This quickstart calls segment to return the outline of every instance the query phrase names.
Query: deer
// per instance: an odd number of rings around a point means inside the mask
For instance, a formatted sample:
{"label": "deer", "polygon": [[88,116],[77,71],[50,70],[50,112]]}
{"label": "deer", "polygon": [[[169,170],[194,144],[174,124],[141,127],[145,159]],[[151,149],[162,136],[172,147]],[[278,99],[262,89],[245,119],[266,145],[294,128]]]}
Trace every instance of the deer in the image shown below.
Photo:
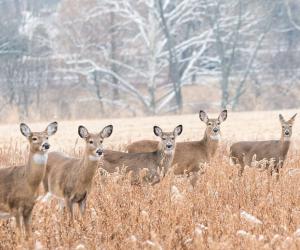
{"label": "deer", "polygon": [[283,167],[283,164],[286,158],[290,145],[292,133],[292,128],[297,114],[293,115],[287,122],[281,114],[279,114],[279,120],[281,124],[281,136],[279,140],[255,141],[242,141],[234,143],[230,148],[230,159],[231,165],[239,165],[238,176],[242,177],[244,170],[245,166],[253,167],[253,161],[257,162],[265,160],[269,161],[268,162],[267,167],[272,163],[273,167],[269,169],[271,176],[274,172],[279,179],[279,169]]}
{"label": "deer", "polygon": [[48,141],[48,137],[53,135],[56,133],[58,126],[56,121],[48,125],[44,131],[40,132],[32,132],[28,125],[24,123],[20,123],[20,130],[23,136],[25,136],[29,143],[29,154],[27,162],[25,165],[9,167],[0,169],[0,218],[6,219],[11,217],[15,217],[17,227],[21,235],[25,233],[25,237],[26,239],[31,236],[31,222],[32,212],[39,195],[39,187],[43,179],[45,173],[47,160],[48,156],[48,152],[50,145]]}
{"label": "deer", "polygon": [[135,153],[129,153],[109,150],[105,151],[104,156],[103,168],[110,173],[115,172],[117,168],[126,167],[125,172],[130,173],[131,171],[133,177],[131,181],[132,184],[139,184],[141,180],[139,180],[142,171],[146,170],[145,174],[142,178],[142,180],[153,185],[157,184],[161,181],[161,177],[164,177],[170,168],[172,163],[176,146],[176,138],[181,134],[183,129],[182,125],[178,125],[172,132],[165,132],[158,126],[153,126],[153,131],[156,136],[160,138],[157,147],[153,152]]}
{"label": "deer", "polygon": [[49,153],[46,169],[46,173],[43,180],[43,184],[45,192],[48,197],[54,196],[64,203],[70,216],[69,216],[71,224],[73,221],[73,208],[74,204],[78,204],[81,215],[84,216],[86,208],[87,199],[91,189],[93,179],[98,168],[99,163],[103,157],[103,143],[104,139],[110,137],[113,131],[113,126],[111,125],[104,127],[100,133],[90,133],[86,127],[80,125],[78,128],[78,134],[85,142],[85,150],[83,156],[80,158],[73,158],[59,152],[53,152]]}
{"label": "deer", "polygon": [[[200,110],[199,115],[200,120],[206,124],[206,128],[202,140],[196,141],[180,142],[176,143],[176,148],[174,157],[173,162],[175,175],[190,174],[198,172],[201,168],[200,165],[205,163],[209,163],[214,156],[218,147],[221,137],[220,125],[227,119],[227,110],[223,110],[220,114],[218,118],[214,119],[210,119],[205,111]],[[142,140],[133,143],[127,146],[127,150],[131,153],[136,152],[150,152],[156,150],[158,144],[156,141],[148,140]]]}

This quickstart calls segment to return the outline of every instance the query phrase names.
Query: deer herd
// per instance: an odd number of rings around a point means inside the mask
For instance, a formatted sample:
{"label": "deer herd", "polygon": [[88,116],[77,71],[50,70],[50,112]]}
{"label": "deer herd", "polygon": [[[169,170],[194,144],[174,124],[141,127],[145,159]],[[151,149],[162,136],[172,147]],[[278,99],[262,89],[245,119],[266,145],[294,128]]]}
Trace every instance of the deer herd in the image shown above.
{"label": "deer herd", "polygon": [[[220,125],[227,119],[227,110],[223,110],[217,119],[210,119],[202,109],[199,114],[200,120],[207,125],[202,139],[198,141],[176,142],[177,137],[183,132],[183,126],[179,125],[170,132],[165,132],[158,126],[153,127],[154,134],[159,137],[159,141],[143,140],[135,142],[127,146],[127,152],[104,150],[103,145],[104,139],[110,137],[113,131],[113,125],[105,126],[99,133],[91,133],[83,126],[78,126],[78,134],[85,142],[85,149],[82,158],[74,158],[59,152],[48,152],[50,146],[48,138],[56,133],[58,126],[57,122],[50,123],[43,132],[32,132],[28,125],[20,123],[20,132],[26,137],[29,143],[29,155],[26,165],[0,168],[0,218],[7,218],[14,217],[18,228],[21,235],[30,236],[31,215],[35,204],[39,199],[39,187],[43,183],[45,197],[55,197],[64,203],[70,216],[70,222],[73,222],[73,206],[76,202],[83,217],[85,212],[87,199],[91,189],[93,179],[99,166],[111,174],[121,167],[125,167],[125,172],[131,174],[131,184],[138,184],[143,181],[153,185],[159,183],[166,173],[171,169],[175,175],[197,173],[200,169],[201,164],[209,163],[214,157],[221,139]],[[289,149],[292,130],[296,115],[285,121],[282,115],[278,115],[282,127],[280,140],[258,141],[242,141],[234,143],[230,148],[229,158],[231,164],[237,165],[239,177],[243,175],[245,166],[262,168],[260,162],[265,161],[264,168],[269,170],[270,175],[275,174],[278,180],[280,167],[282,168]]]}

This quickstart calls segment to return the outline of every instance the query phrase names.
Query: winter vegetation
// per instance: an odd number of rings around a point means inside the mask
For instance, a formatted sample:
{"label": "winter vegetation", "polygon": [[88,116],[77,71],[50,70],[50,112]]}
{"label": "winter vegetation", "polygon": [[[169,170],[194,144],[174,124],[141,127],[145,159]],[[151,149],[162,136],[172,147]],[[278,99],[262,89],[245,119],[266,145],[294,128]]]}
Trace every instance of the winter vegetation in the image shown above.
{"label": "winter vegetation", "polygon": [[[174,176],[170,171],[161,182],[154,186],[148,185],[132,186],[128,177],[121,173],[104,175],[97,171],[88,200],[85,216],[82,220],[77,206],[74,212],[75,219],[74,224],[70,226],[66,211],[61,210],[59,200],[53,198],[47,202],[37,201],[33,211],[32,226],[32,238],[28,241],[18,237],[14,219],[0,220],[0,249],[7,249],[161,249],[298,249],[300,242],[300,226],[299,171],[299,157],[300,123],[296,123],[292,146],[287,158],[286,164],[280,173],[279,180],[253,168],[247,168],[242,178],[238,177],[238,169],[228,164],[228,149],[230,144],[237,139],[278,139],[280,135],[280,124],[273,121],[278,118],[277,112],[245,112],[229,114],[227,121],[222,124],[223,140],[212,163],[205,167],[204,173],[192,179],[185,176]],[[114,133],[104,143],[107,149],[123,150],[129,141],[153,136],[152,123],[160,124],[163,129],[170,130],[174,128],[173,124],[182,123],[185,129],[178,140],[183,141],[199,139],[205,127],[196,115],[184,115],[182,116],[168,116],[122,119],[108,119],[114,125]],[[81,120],[74,122],[60,122],[58,132],[50,140],[52,150],[60,150],[72,155],[78,156],[83,154],[84,142],[78,138],[77,125],[84,124],[94,131],[106,125],[108,120],[86,121]],[[26,139],[19,133],[17,124],[0,125],[1,140],[0,157],[1,167],[25,163],[27,154]],[[31,124],[32,129],[38,131],[44,128],[44,124]],[[290,117],[294,111],[280,111]]]}
{"label": "winter vegetation", "polygon": [[299,46],[300,24],[299,14],[300,4],[295,0],[269,0],[265,1],[233,0],[224,1],[216,0],[83,0],[47,0],[43,1],[31,0],[17,1],[0,0],[0,116],[7,121],[13,121],[25,119],[45,120],[51,117],[67,119],[167,114],[199,111],[200,106],[215,111],[225,107],[237,110],[253,110],[289,108],[299,106]]}
{"label": "winter vegetation", "polygon": [[[233,142],[244,140],[279,140],[285,126],[292,127],[285,123],[281,126],[277,116],[281,112],[286,118],[294,115],[300,105],[300,2],[295,0],[53,0],[0,0],[0,165],[2,180],[0,184],[0,249],[236,249],[300,249],[299,149],[300,137],[300,122],[295,121],[292,137],[282,137],[282,143],[287,146],[269,160],[254,154],[250,166],[245,169],[240,177],[238,167],[229,165],[229,149]],[[132,182],[132,173],[124,166],[116,171],[103,170],[106,150],[125,151],[130,143],[143,139],[158,139],[155,132],[169,149],[161,146],[155,151],[142,155],[118,152],[121,160],[127,157],[135,169],[142,170],[134,177],[147,180],[147,174],[157,174],[159,182]],[[207,162],[200,162],[198,173],[176,175],[170,161],[173,157],[176,134],[181,134],[175,142],[199,141],[204,134],[203,151],[207,153]],[[65,190],[55,189],[65,200],[71,214],[70,204],[75,203],[74,221],[70,221],[62,202],[50,195],[45,196],[40,185],[50,161],[46,152],[49,147],[48,138],[51,134],[51,151],[61,151],[53,156],[54,162],[64,159],[72,168],[50,172],[53,184],[68,186]],[[210,133],[214,131],[212,122],[206,116],[199,119],[199,109],[208,111],[210,117],[217,117],[223,109],[228,109],[228,118],[214,119],[216,126],[221,128],[222,136],[204,133],[209,128]],[[25,230],[32,233],[27,240],[16,228],[20,223],[19,214],[24,214]],[[270,170],[275,169],[275,160],[285,155],[282,169],[273,177]],[[110,123],[109,138],[103,142],[104,134],[94,134],[87,131],[99,131]],[[20,132],[19,121],[29,123],[33,131],[42,131],[47,120],[48,128],[40,133],[32,133],[28,126],[22,123]],[[62,152],[84,160],[65,159]],[[22,168],[4,168],[25,164],[29,156],[28,164]],[[183,124],[182,134],[173,127]],[[155,169],[157,162],[167,168]],[[161,130],[152,131],[154,125],[160,126]],[[55,185],[47,184],[49,191]],[[9,217],[13,212],[16,219]],[[112,157],[112,164],[118,158]],[[57,181],[58,172],[62,173]]]}

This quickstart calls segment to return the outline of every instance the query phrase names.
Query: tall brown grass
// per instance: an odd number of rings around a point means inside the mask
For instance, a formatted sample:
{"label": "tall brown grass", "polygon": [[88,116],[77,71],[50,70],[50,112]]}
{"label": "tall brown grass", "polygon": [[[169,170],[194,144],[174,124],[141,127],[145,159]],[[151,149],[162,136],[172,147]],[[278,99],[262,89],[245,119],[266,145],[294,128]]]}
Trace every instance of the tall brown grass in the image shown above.
{"label": "tall brown grass", "polygon": [[[264,172],[260,172],[254,169],[246,169],[244,176],[240,178],[237,175],[237,169],[228,164],[228,147],[231,139],[227,138],[227,142],[223,143],[213,161],[209,166],[205,166],[205,173],[193,179],[185,176],[177,177],[171,173],[158,184],[154,186],[145,185],[139,186],[131,186],[128,178],[118,174],[106,176],[98,173],[94,180],[92,192],[89,197],[87,213],[83,220],[77,212],[74,225],[70,225],[66,213],[60,210],[58,201],[54,199],[47,203],[38,202],[34,209],[33,218],[33,238],[28,242],[17,238],[14,220],[0,220],[0,249],[22,249],[26,248],[45,249],[208,249],[300,249],[300,187],[299,183],[300,173],[294,171],[291,175],[290,169],[298,168],[300,159],[296,146],[292,147],[284,167],[281,171],[279,181]],[[5,141],[0,148],[0,160],[1,166],[24,163],[27,155],[26,148],[16,139]],[[76,137],[72,136],[74,145],[60,146],[71,155],[80,155],[80,141],[78,146],[74,144]],[[190,132],[186,124],[186,139],[194,139],[202,136],[202,128]],[[132,137],[128,136],[126,141],[113,142],[113,149],[124,149],[126,142],[140,136]],[[52,144],[60,140],[71,140],[71,138],[56,138]],[[279,124],[278,129],[273,131],[279,137],[280,129]],[[124,126],[128,128],[130,121],[125,121]],[[247,137],[256,136],[248,132]],[[263,126],[258,126],[258,130],[263,130]],[[113,132],[118,136],[118,130]],[[152,123],[157,123],[153,118]],[[173,119],[183,119],[178,117]]]}

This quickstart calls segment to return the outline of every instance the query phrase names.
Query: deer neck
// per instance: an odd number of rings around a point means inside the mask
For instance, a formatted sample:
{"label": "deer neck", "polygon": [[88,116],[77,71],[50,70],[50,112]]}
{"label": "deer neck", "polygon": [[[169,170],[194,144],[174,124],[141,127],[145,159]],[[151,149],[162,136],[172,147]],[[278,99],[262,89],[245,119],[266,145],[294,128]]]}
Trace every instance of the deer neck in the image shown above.
{"label": "deer neck", "polygon": [[290,145],[290,138],[285,138],[283,134],[281,135],[280,144],[280,152],[282,157],[285,158],[289,149]]}
{"label": "deer neck", "polygon": [[158,159],[158,165],[161,171],[163,168],[165,173],[166,173],[171,165],[173,160],[175,151],[175,146],[173,150],[167,153],[165,151],[162,147],[160,143],[159,145],[159,150],[157,151]]}
{"label": "deer neck", "polygon": [[48,157],[48,153],[46,152],[34,152],[30,150],[28,161],[25,167],[26,169],[26,177],[29,184],[32,188],[34,190],[36,190],[44,177],[46,166],[47,161]]}
{"label": "deer neck", "polygon": [[218,147],[220,139],[221,139],[219,134],[218,137],[213,137],[208,133],[207,128],[204,135],[202,141],[205,146],[207,153],[210,159],[213,155],[214,155]]}
{"label": "deer neck", "polygon": [[79,180],[84,184],[89,184],[92,180],[94,176],[97,169],[100,158],[101,157],[97,157],[90,154],[86,151],[83,158],[81,163],[81,167],[79,173]]}

